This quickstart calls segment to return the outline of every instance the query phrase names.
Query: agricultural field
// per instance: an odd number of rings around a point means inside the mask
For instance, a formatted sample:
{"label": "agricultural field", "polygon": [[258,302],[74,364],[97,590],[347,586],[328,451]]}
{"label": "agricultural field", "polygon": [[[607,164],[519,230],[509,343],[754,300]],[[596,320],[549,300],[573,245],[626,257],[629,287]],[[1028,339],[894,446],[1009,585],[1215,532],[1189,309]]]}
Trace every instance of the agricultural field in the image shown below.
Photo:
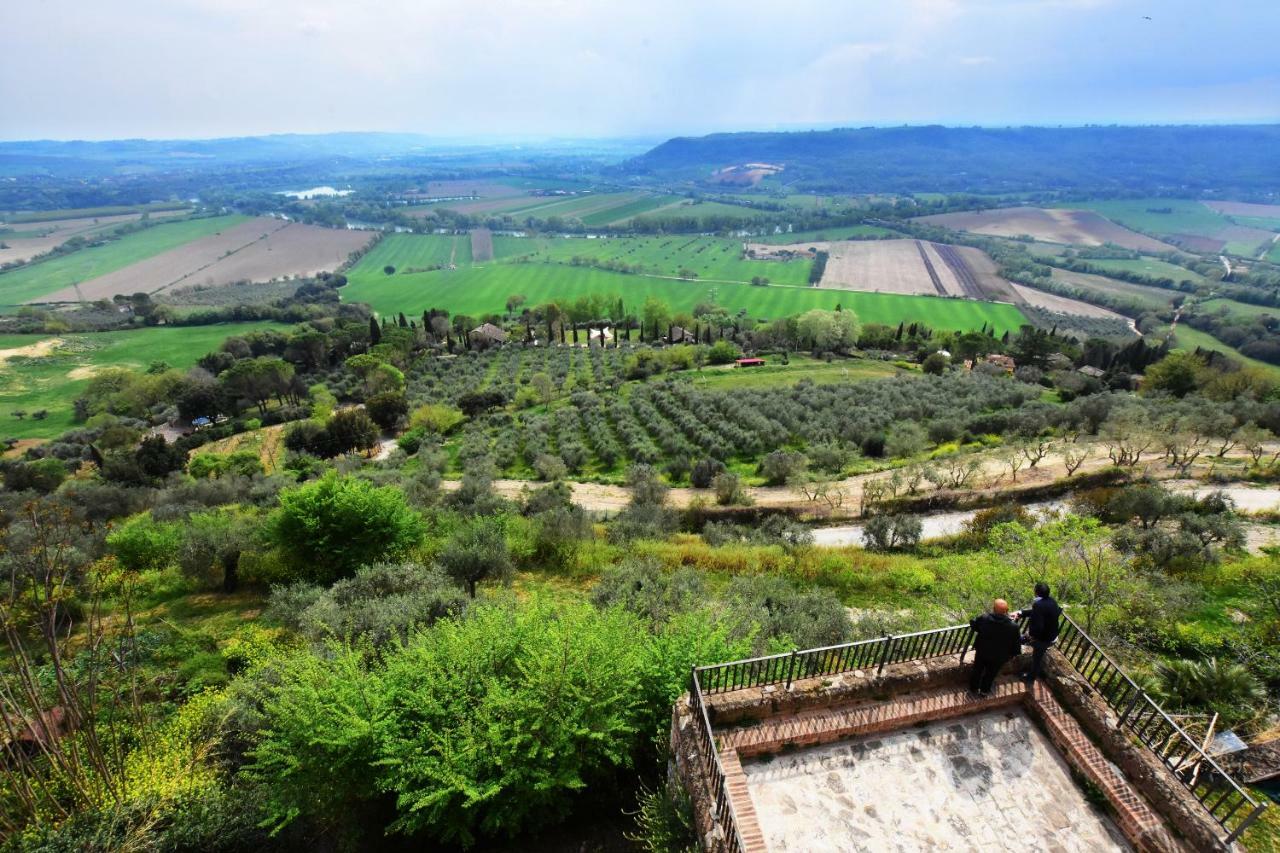
{"label": "agricultural field", "polygon": [[1206,281],[1202,275],[1179,265],[1155,258],[1142,257],[1134,259],[1100,259],[1088,258],[1083,260],[1090,265],[1111,271],[1133,273],[1154,278],[1167,278],[1176,282],[1190,281],[1198,285],[1202,284]]}
{"label": "agricultural field", "polygon": [[1078,205],[1135,229],[1157,235],[1189,251],[1201,253],[1226,253],[1242,257],[1255,258],[1266,249],[1266,243],[1274,237],[1274,231],[1234,223],[1227,215],[1201,201],[1158,198],[1088,202]]}
{"label": "agricultural field", "polygon": [[0,304],[10,311],[24,303],[38,300],[74,284],[108,274],[191,242],[210,236],[248,221],[247,217],[230,215],[159,224],[102,245],[88,248],[19,268],[0,274]]}
{"label": "agricultural field", "polygon": [[939,329],[979,329],[984,323],[1000,332],[1017,329],[1027,321],[1015,306],[966,300],[829,290],[821,288],[682,281],[612,272],[588,267],[532,263],[528,264],[493,264],[457,270],[388,276],[359,265],[349,274],[350,284],[342,291],[344,300],[368,302],[379,313],[417,315],[431,306],[474,315],[502,311],[509,296],[522,293],[530,304],[571,301],[583,295],[598,293],[623,299],[625,303],[638,309],[649,296],[665,301],[675,310],[690,310],[700,302],[714,302],[732,310],[745,309],[753,318],[764,319],[793,315],[813,308],[832,309],[841,306],[855,311],[864,322],[893,324],[918,321]]}
{"label": "agricultural field", "polygon": [[1108,309],[1079,300],[1040,290],[1016,283],[1010,283],[1012,287],[1024,303],[1056,313],[1098,318],[1125,319],[1122,315]]}
{"label": "agricultural field", "polygon": [[[242,323],[192,327],[153,327],[101,333],[56,336],[28,335],[0,335],[0,424],[0,437],[25,438],[53,438],[74,427],[72,403],[97,370],[116,366],[145,370],[154,362],[163,362],[176,369],[187,369],[206,353],[216,349],[226,338],[256,330],[288,328],[278,323]],[[49,415],[37,421],[29,415],[44,409]],[[19,410],[29,414],[21,420],[13,415]]]}
{"label": "agricultural field", "polygon": [[101,276],[71,285],[40,298],[40,302],[67,302],[90,301],[138,292],[154,293],[171,287],[220,286],[242,281],[267,281],[292,277],[306,277],[335,269],[346,262],[350,253],[363,247],[374,238],[376,232],[325,228],[266,217],[259,217],[195,240]]}
{"label": "agricultural field", "polygon": [[1053,280],[1066,284],[1084,291],[1096,293],[1100,295],[1114,295],[1143,306],[1155,310],[1167,308],[1178,298],[1186,295],[1175,291],[1135,284],[1097,275],[1054,269],[1052,273]]}
{"label": "agricultural field", "polygon": [[743,243],[737,239],[696,236],[665,236],[656,237],[596,238],[495,238],[500,242],[499,257],[516,257],[535,262],[569,263],[574,258],[589,259],[595,263],[612,262],[640,268],[644,273],[663,276],[678,276],[683,271],[692,271],[702,280],[746,283],[757,277],[766,277],[772,283],[802,286],[808,283],[811,261],[807,258],[784,261],[751,260],[743,257]]}
{"label": "agricultural field", "polygon": [[[829,256],[819,286],[823,288],[870,292],[960,297],[1008,302],[1019,302],[1017,294],[998,276],[994,262],[979,249],[906,239],[888,239],[868,241],[811,242],[801,246],[827,252]],[[751,244],[748,250],[765,255],[785,252],[786,248],[767,244]]]}
{"label": "agricultural field", "polygon": [[1170,251],[1173,247],[1123,227],[1090,210],[1048,209],[1029,207],[1010,207],[979,211],[939,214],[921,217],[918,221],[955,230],[1008,238],[1029,236],[1038,241],[1073,245],[1098,246],[1108,243],[1139,251],[1153,252]]}
{"label": "agricultural field", "polygon": [[388,234],[359,261],[356,267],[369,273],[382,271],[387,266],[393,266],[397,273],[409,273],[425,271],[455,264],[467,264],[471,262],[471,238],[467,235],[426,235]]}
{"label": "agricultural field", "polygon": [[192,453],[205,453],[228,454],[238,452],[254,452],[261,462],[264,470],[267,474],[277,473],[285,459],[287,451],[283,444],[288,425],[278,424],[236,434],[204,445]]}
{"label": "agricultural field", "polygon": [[754,242],[783,245],[790,244],[801,244],[807,241],[820,242],[840,241],[864,239],[874,239],[901,236],[898,232],[880,226],[858,225],[834,226],[827,228],[789,232],[753,237]]}
{"label": "agricultural field", "polygon": [[1259,368],[1272,376],[1275,380],[1280,381],[1280,367],[1247,356],[1209,334],[1182,323],[1178,325],[1173,337],[1177,348],[1190,350],[1199,349],[1219,351],[1248,366]]}
{"label": "agricultural field", "polygon": [[829,361],[799,354],[789,356],[787,363],[783,364],[780,356],[769,356],[764,367],[738,368],[733,366],[707,367],[688,377],[688,381],[701,389],[750,389],[789,386],[801,381],[810,381],[816,383],[836,383],[914,374],[886,362],[863,359],[840,359]]}
{"label": "agricultural field", "polygon": [[1204,204],[1218,213],[1234,217],[1252,217],[1276,220],[1280,220],[1280,205],[1225,201],[1205,201]]}
{"label": "agricultural field", "polygon": [[1195,309],[1198,314],[1211,314],[1223,311],[1229,315],[1251,317],[1268,316],[1280,318],[1280,308],[1255,305],[1222,298],[1216,298],[1196,302]]}
{"label": "agricultural field", "polygon": [[[126,213],[97,217],[86,217],[18,223],[7,223],[0,219],[0,265],[26,261],[60,246],[75,237],[91,240],[104,236],[119,226],[142,219],[142,213]],[[185,209],[152,212],[148,216],[153,219],[171,218],[186,214]]]}

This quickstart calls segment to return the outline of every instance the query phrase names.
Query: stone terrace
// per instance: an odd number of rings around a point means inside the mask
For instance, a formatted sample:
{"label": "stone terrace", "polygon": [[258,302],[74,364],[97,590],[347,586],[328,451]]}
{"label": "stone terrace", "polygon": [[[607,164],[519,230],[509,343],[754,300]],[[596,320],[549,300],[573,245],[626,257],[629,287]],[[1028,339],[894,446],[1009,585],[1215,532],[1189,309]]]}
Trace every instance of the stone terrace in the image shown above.
{"label": "stone terrace", "polygon": [[[863,671],[716,694],[707,700],[728,795],[745,851],[968,850],[990,845],[1049,851],[1137,850],[1182,853],[1193,850],[1222,850],[1220,830],[1158,761],[1115,733],[1115,723],[1056,651],[1050,654],[1049,681],[1030,690],[1011,676],[1001,679],[991,697],[975,698],[962,687],[967,667],[954,655],[884,667],[882,675]],[[714,793],[706,784],[694,720],[695,707],[682,700],[673,714],[672,741],[676,772],[691,795],[706,850],[735,850],[714,817]]]}

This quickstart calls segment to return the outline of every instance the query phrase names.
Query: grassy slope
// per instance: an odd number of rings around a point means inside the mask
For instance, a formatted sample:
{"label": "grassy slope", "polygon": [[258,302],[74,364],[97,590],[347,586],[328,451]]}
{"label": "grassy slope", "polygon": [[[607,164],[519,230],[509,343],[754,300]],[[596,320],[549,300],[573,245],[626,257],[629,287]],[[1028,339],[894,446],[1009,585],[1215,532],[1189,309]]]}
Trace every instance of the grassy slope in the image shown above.
{"label": "grassy slope", "polygon": [[1276,380],[1280,380],[1280,367],[1243,355],[1237,350],[1220,341],[1209,334],[1190,327],[1184,324],[1179,324],[1174,338],[1178,348],[1193,350],[1197,348],[1208,350],[1216,350],[1250,366],[1259,368],[1267,372]]}
{"label": "grassy slope", "polygon": [[1183,294],[1175,291],[1134,284],[1098,275],[1079,273],[1055,269],[1052,279],[1083,290],[1119,295],[1129,300],[1151,308],[1159,308],[1168,307],[1174,299]]}
{"label": "grassy slope", "polygon": [[803,379],[819,383],[836,383],[883,378],[900,374],[913,375],[889,363],[864,359],[842,359],[829,362],[807,356],[790,356],[789,364],[782,364],[780,357],[772,356],[767,358],[768,365],[750,368],[722,367],[708,367],[696,372],[678,374],[701,388],[718,389],[761,388],[793,385]]}
{"label": "grassy slope", "polygon": [[740,240],[709,237],[668,236],[664,237],[588,239],[542,238],[499,238],[503,244],[501,248],[494,244],[498,257],[527,256],[530,260],[567,262],[576,256],[641,265],[648,272],[663,275],[677,275],[683,268],[695,271],[700,278],[746,282],[757,276],[763,276],[778,284],[807,285],[811,262],[804,260],[786,262],[746,260],[742,258],[742,244]]}
{"label": "grassy slope", "polygon": [[423,235],[391,234],[386,237],[361,259],[359,266],[371,274],[375,272],[382,274],[382,269],[389,264],[398,270],[420,269],[449,263],[451,255],[458,264],[471,262],[470,239],[468,235]]}
{"label": "grassy slope", "polygon": [[676,310],[691,310],[698,302],[713,301],[732,310],[746,309],[752,317],[764,319],[782,317],[814,308],[834,309],[838,304],[855,311],[864,322],[896,324],[900,321],[920,321],[939,329],[977,329],[985,323],[996,326],[997,333],[1018,328],[1026,320],[1014,306],[962,300],[789,287],[679,281],[554,264],[492,264],[465,269],[392,276],[353,269],[343,300],[367,302],[383,314],[402,311],[413,316],[433,306],[459,313],[476,314],[502,310],[508,296],[520,292],[532,305],[554,300],[564,302],[592,292],[622,298],[637,310],[649,295],[664,300]]}
{"label": "grassy slope", "polygon": [[1217,298],[1196,302],[1196,311],[1203,314],[1214,313],[1225,308],[1228,314],[1235,315],[1242,315],[1252,317],[1256,316],[1269,315],[1273,317],[1280,317],[1280,309],[1243,303],[1228,299]]}
{"label": "grassy slope", "polygon": [[0,305],[12,307],[69,286],[106,274],[247,220],[246,216],[230,215],[225,216],[159,224],[100,246],[92,247],[0,274]]}
{"label": "grassy slope", "polygon": [[[0,374],[0,437],[33,438],[53,438],[73,427],[72,403],[88,383],[88,378],[72,379],[67,375],[78,368],[129,367],[142,370],[155,361],[165,361],[172,367],[183,369],[190,367],[203,355],[215,349],[228,337],[260,329],[288,327],[272,323],[242,323],[195,327],[155,327],[103,333],[57,336],[64,342],[51,356],[10,360]],[[42,335],[0,335],[0,348],[25,346],[50,337]],[[50,414],[44,421],[17,420],[9,414],[16,410],[34,411],[46,408]]]}

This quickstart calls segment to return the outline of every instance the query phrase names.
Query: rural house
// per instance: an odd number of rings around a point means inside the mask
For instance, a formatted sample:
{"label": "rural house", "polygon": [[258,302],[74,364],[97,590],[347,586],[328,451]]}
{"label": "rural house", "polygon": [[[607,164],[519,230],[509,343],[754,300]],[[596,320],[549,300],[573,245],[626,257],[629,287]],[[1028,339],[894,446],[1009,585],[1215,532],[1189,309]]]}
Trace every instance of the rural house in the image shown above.
{"label": "rural house", "polygon": [[491,323],[486,323],[470,331],[469,336],[472,343],[482,346],[493,346],[500,345],[508,339],[506,331]]}

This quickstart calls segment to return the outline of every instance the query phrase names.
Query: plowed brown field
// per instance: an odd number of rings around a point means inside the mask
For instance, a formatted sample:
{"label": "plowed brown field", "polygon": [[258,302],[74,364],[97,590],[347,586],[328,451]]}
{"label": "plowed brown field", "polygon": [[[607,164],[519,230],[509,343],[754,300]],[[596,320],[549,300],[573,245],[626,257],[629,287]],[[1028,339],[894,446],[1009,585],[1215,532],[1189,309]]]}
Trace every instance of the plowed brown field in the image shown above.
{"label": "plowed brown field", "polygon": [[1094,246],[1110,243],[1137,251],[1154,252],[1170,251],[1173,247],[1154,239],[1125,228],[1092,211],[1022,207],[1013,207],[979,211],[949,213],[921,217],[917,220],[957,230],[1002,237],[1028,236],[1041,241],[1077,245]]}

